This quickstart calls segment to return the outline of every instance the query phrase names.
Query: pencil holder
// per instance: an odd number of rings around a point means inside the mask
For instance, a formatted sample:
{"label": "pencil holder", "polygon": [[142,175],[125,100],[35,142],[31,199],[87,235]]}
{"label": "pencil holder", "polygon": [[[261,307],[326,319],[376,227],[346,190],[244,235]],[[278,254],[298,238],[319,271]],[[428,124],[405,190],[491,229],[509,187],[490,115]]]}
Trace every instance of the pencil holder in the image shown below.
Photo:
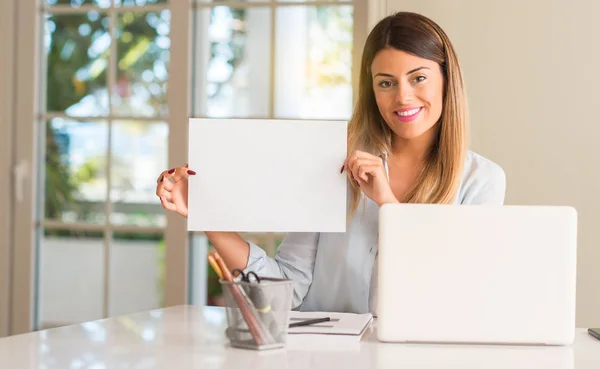
{"label": "pencil holder", "polygon": [[226,335],[232,347],[260,350],[272,349],[284,347],[286,343],[293,290],[291,280],[267,278],[257,278],[253,281],[245,281],[232,281],[219,280],[222,286],[227,318],[227,324]]}

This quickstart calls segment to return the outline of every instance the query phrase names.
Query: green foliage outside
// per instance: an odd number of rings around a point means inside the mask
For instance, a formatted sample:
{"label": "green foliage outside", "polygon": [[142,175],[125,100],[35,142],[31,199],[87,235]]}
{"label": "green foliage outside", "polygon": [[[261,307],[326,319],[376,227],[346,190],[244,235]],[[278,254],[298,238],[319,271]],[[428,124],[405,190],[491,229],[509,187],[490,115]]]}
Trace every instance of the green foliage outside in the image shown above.
{"label": "green foliage outside", "polygon": [[[46,36],[44,40],[47,56],[46,105],[45,110],[51,112],[64,112],[85,99],[98,98],[98,115],[108,114],[108,108],[102,105],[102,94],[106,95],[109,55],[110,47],[98,52],[96,47],[99,39],[108,37],[108,15],[96,12],[84,14],[50,15],[46,17]],[[66,211],[75,212],[77,221],[88,222],[91,215],[90,204],[82,200],[79,190],[82,185],[91,183],[106,174],[106,157],[91,157],[74,171],[60,140],[65,139],[65,133],[54,127],[51,121],[45,121],[45,128],[45,192],[43,214],[44,218],[60,220]],[[153,71],[154,62],[169,51],[156,47],[156,41],[161,32],[153,21],[161,14],[149,13],[123,13],[118,19],[116,38],[117,60],[116,82],[118,86],[123,81],[125,86],[134,80],[140,82],[140,76],[146,71]],[[311,73],[317,85],[349,83],[349,76],[332,71],[342,55],[347,54],[351,47],[351,39],[331,48]],[[226,62],[235,69],[243,59],[246,28],[234,29],[231,39],[227,45],[213,43],[210,50],[213,57],[223,52],[224,45],[229,56]],[[336,7],[318,7],[316,13],[317,21],[323,25],[333,21],[337,23],[342,32],[352,32],[351,14]],[[131,233],[119,233],[114,235],[115,239],[138,240],[142,239],[159,241],[157,248],[157,262],[159,267],[158,290],[162,294],[164,283],[164,259],[165,245],[162,235]],[[102,232],[44,230],[46,235],[60,235],[73,237],[103,237]],[[208,296],[221,295],[221,289],[218,279],[212,268],[208,267]],[[165,106],[165,94],[152,96],[148,102],[157,113]],[[231,8],[231,17],[244,22],[247,10]],[[228,82],[217,83],[216,93]],[[99,122],[78,124],[104,124]],[[60,0],[59,3],[68,3],[68,0]],[[151,83],[165,83],[156,80]],[[158,0],[148,0],[148,4]]]}
{"label": "green foliage outside", "polygon": [[[45,44],[47,53],[46,112],[64,112],[84,100],[91,98],[98,102],[95,111],[87,113],[91,115],[104,115],[108,113],[106,105],[108,62],[110,58],[110,42],[109,32],[107,14],[92,12],[84,14],[47,15]],[[76,212],[78,221],[88,221],[85,207],[82,203],[79,189],[83,184],[92,182],[106,172],[106,157],[91,157],[73,173],[67,152],[62,150],[66,144],[63,140],[69,138],[66,134],[53,126],[51,120],[45,123],[45,142],[46,146],[45,169],[45,193],[44,216],[49,219],[60,219],[66,209]],[[169,52],[157,46],[155,41],[160,36],[160,13],[123,13],[118,17],[117,30],[117,38],[112,40],[117,43],[117,81],[125,86],[141,82],[141,75],[145,72],[153,72],[154,62],[158,59],[164,59],[164,53]],[[149,98],[148,102],[158,113],[165,104],[164,92]],[[151,83],[164,85],[164,81],[157,81],[155,77]],[[105,124],[101,122],[81,122],[80,124]],[[108,43],[104,48],[97,46],[103,42]]]}

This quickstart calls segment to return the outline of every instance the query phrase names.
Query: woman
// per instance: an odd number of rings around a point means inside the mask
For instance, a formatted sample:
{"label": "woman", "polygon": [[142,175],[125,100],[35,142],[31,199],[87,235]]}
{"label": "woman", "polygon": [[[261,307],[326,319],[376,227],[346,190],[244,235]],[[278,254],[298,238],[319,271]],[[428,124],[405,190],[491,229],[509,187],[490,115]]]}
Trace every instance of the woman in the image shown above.
{"label": "woman", "polygon": [[[268,257],[262,249],[244,240],[236,233],[207,232],[207,236],[230,268],[253,270],[258,274],[292,279],[294,288],[294,306],[306,311],[376,312],[378,208],[385,203],[504,204],[505,174],[498,165],[466,149],[467,139],[467,109],[461,70],[453,47],[443,30],[432,21],[418,14],[403,12],[388,17],[379,22],[369,35],[363,52],[357,105],[349,123],[348,154],[341,170],[347,172],[350,186],[349,221],[346,233],[291,233],[283,241],[275,258]],[[196,174],[185,167],[162,173],[158,180],[157,193],[164,208],[187,217],[187,176]]]}

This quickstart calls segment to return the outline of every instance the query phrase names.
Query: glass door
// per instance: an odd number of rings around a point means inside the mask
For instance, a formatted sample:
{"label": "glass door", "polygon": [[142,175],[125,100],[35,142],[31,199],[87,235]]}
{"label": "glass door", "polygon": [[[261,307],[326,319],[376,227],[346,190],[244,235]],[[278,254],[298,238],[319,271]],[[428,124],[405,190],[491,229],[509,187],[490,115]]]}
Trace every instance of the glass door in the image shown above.
{"label": "glass door", "polygon": [[[19,274],[13,283],[31,287],[30,293],[19,296],[14,303],[26,309],[15,317],[17,331],[48,328],[185,303],[186,277],[179,274],[185,270],[187,234],[183,220],[169,217],[163,210],[155,193],[156,179],[161,171],[184,162],[187,148],[187,99],[185,73],[187,61],[187,47],[172,47],[172,40],[186,43],[189,8],[184,1],[145,0],[43,0],[23,0],[21,17],[40,27],[26,38],[36,50],[32,70],[39,70],[26,83],[35,97],[33,104],[23,104],[21,125],[31,124],[31,129],[18,127],[17,138],[32,148],[31,152],[20,153],[23,165],[31,171],[17,186],[31,186],[31,200],[25,189],[22,209],[17,214],[22,230],[17,258],[23,266],[30,266],[30,273]],[[27,114],[27,108],[36,113],[32,117]]]}

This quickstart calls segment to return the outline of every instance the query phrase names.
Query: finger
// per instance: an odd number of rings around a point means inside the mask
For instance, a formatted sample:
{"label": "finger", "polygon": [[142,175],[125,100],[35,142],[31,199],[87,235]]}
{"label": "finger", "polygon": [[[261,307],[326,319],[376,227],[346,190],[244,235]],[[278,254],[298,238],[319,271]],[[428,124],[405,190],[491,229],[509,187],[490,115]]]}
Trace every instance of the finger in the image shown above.
{"label": "finger", "polygon": [[342,168],[342,172],[347,171],[345,172],[349,173],[349,158],[351,157],[347,156],[344,161]]}
{"label": "finger", "polygon": [[369,182],[368,174],[373,175],[371,176],[376,176],[378,171],[382,168],[378,161],[371,159],[360,159],[360,162],[356,165],[355,172],[356,170],[355,177],[362,178],[365,182]]}
{"label": "finger", "polygon": [[352,175],[351,169],[350,164],[351,166],[350,160],[351,159],[347,158],[344,165],[343,170],[344,171],[351,177]]}
{"label": "finger", "polygon": [[362,159],[379,159],[378,157],[370,153],[364,151],[358,150],[356,150],[355,153],[357,156],[358,157]]}
{"label": "finger", "polygon": [[366,182],[369,180],[368,175],[375,177],[379,168],[377,165],[361,165],[359,169],[358,170],[358,177],[362,179]]}
{"label": "finger", "polygon": [[352,161],[351,168],[352,175],[355,181],[358,181],[359,177],[359,170],[363,164],[362,161],[364,159],[355,159]]}
{"label": "finger", "polygon": [[343,163],[343,165],[341,170],[342,174],[344,172],[346,172],[346,174],[349,174],[349,167],[348,158],[346,158]]}
{"label": "finger", "polygon": [[345,170],[349,172],[352,176],[354,179],[353,173],[354,167],[356,163],[357,159],[357,157],[355,153],[352,153],[346,160],[346,166]]}
{"label": "finger", "polygon": [[159,183],[163,181],[165,176],[167,173],[167,171],[163,171],[157,178],[156,182]]}
{"label": "finger", "polygon": [[365,166],[363,166],[359,169],[358,173],[358,177],[366,182],[368,182],[368,176],[366,170],[367,170]]}
{"label": "finger", "polygon": [[170,181],[163,178],[161,182],[160,181],[156,188],[156,195],[160,197],[163,190],[170,191],[172,191],[174,187],[174,184]]}
{"label": "finger", "polygon": [[353,171],[358,163],[374,163],[379,159],[375,156],[363,151],[355,150],[346,160],[346,170]]}
{"label": "finger", "polygon": [[173,203],[173,196],[172,192],[168,191],[163,189],[163,190],[159,195],[159,197],[164,198],[169,202]]}
{"label": "finger", "polygon": [[165,178],[168,178],[171,182],[176,183],[180,181],[181,179],[186,178],[190,175],[196,175],[196,172],[185,167],[178,167],[170,170],[165,174]]}
{"label": "finger", "polygon": [[368,182],[364,180],[364,179],[357,175],[355,182],[361,189],[365,187],[366,186]]}
{"label": "finger", "polygon": [[345,167],[346,172],[348,173],[350,177],[354,180],[353,169],[353,161],[350,157],[347,159],[347,163]]}
{"label": "finger", "polygon": [[163,183],[163,188],[168,191],[172,191],[175,185],[174,184],[174,183],[168,180],[164,180]]}
{"label": "finger", "polygon": [[161,194],[165,187],[165,183],[168,182],[163,180],[157,185],[156,190],[156,194],[159,198],[161,195]]}
{"label": "finger", "polygon": [[379,157],[367,153],[363,153],[359,155],[357,161],[360,161],[360,163],[365,163],[374,164],[382,161],[381,160]]}
{"label": "finger", "polygon": [[160,197],[161,205],[167,210],[172,211],[176,211],[177,209],[177,208],[174,204],[167,201],[164,197]]}
{"label": "finger", "polygon": [[357,180],[359,176],[359,169],[364,165],[368,163],[368,159],[358,158],[351,159],[350,169],[352,173],[354,179]]}

